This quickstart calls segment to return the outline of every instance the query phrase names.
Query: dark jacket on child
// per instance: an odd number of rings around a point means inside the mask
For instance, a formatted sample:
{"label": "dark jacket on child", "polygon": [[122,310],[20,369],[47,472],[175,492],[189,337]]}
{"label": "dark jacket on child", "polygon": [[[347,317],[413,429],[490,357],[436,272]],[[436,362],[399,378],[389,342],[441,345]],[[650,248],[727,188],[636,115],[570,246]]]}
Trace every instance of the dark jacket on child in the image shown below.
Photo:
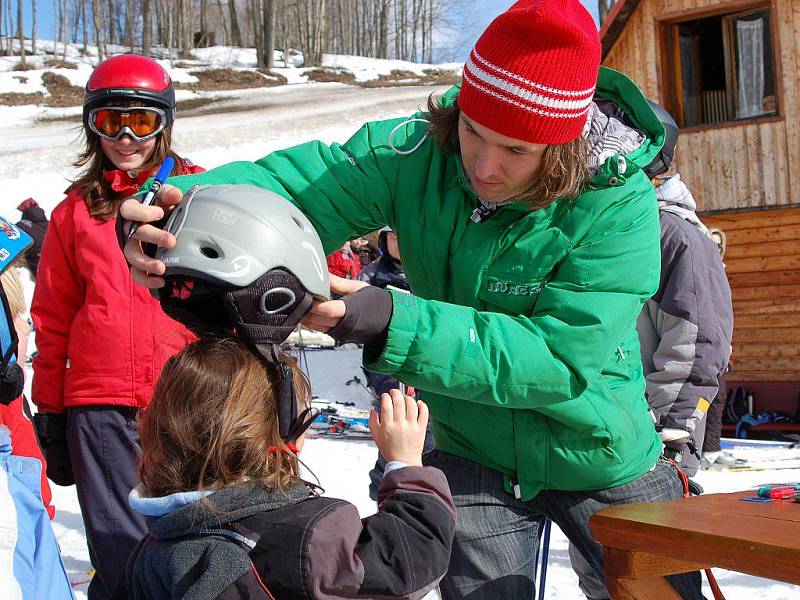
{"label": "dark jacket on child", "polygon": [[[455,521],[455,510],[443,472],[431,467],[405,467],[390,472],[382,481],[377,514],[361,520],[355,506],[343,500],[318,496],[303,483],[283,493],[270,492],[253,483],[230,486],[196,501],[177,500],[177,508],[148,521],[149,534],[140,542],[130,558],[126,575],[115,597],[135,600],[181,598],[200,600],[243,598],[306,599],[363,598],[420,598],[436,586],[447,569]],[[174,497],[196,498],[197,492],[143,500],[176,504]],[[140,511],[143,498],[131,503]]]}
{"label": "dark jacket on child", "polygon": [[44,211],[33,198],[28,198],[16,208],[22,212],[22,219],[15,224],[21,229],[27,233],[33,240],[31,247],[25,252],[25,262],[35,279],[43,243],[49,221],[46,216]]}

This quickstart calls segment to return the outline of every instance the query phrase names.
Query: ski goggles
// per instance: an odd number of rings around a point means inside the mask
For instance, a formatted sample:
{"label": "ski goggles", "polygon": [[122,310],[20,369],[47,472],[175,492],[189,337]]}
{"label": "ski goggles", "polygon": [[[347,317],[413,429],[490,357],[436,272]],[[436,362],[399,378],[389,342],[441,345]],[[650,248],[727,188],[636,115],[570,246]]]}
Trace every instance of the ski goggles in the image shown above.
{"label": "ski goggles", "polygon": [[152,107],[110,107],[106,106],[93,109],[89,112],[88,125],[91,130],[102,138],[112,141],[118,140],[123,136],[127,134],[137,141],[145,141],[155,136],[167,126],[167,116],[164,110]]}

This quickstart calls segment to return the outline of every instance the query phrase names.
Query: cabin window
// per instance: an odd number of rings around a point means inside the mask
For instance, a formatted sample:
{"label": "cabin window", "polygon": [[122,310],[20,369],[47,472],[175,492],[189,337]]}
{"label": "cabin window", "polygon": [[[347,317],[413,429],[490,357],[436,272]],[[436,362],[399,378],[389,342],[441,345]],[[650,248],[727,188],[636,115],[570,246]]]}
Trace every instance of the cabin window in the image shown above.
{"label": "cabin window", "polygon": [[776,87],[775,56],[772,32],[772,16],[768,5],[730,13],[686,17],[661,24],[665,92],[664,97],[668,108],[682,127],[691,127],[773,116],[778,114]]}

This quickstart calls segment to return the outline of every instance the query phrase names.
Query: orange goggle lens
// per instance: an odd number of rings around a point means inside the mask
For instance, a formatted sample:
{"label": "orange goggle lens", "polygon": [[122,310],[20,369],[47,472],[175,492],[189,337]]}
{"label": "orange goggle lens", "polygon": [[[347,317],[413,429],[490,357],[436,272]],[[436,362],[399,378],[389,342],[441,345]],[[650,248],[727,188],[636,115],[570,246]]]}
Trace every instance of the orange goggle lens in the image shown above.
{"label": "orange goggle lens", "polygon": [[114,138],[126,127],[130,129],[136,137],[142,138],[154,135],[162,129],[162,114],[153,110],[132,108],[124,110],[99,109],[93,113],[93,122],[95,130],[102,135]]}

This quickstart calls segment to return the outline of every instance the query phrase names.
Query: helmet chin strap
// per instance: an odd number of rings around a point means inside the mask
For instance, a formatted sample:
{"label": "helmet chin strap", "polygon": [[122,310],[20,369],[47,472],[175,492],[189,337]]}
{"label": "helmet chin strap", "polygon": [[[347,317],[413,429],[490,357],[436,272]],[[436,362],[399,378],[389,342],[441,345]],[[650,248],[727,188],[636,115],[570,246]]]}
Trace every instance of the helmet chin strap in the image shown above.
{"label": "helmet chin strap", "polygon": [[307,408],[298,413],[297,401],[292,370],[283,359],[277,344],[256,344],[255,348],[267,363],[275,366],[278,370],[277,392],[279,432],[282,439],[287,445],[295,443],[311,425],[318,415],[319,411],[311,408]]}
{"label": "helmet chin strap", "polygon": [[166,294],[160,294],[162,305],[167,314],[193,329],[199,329],[205,326],[219,327],[228,331],[234,330],[236,335],[268,364],[276,368],[278,375],[276,386],[280,436],[286,444],[293,444],[310,426],[320,412],[310,408],[298,412],[297,400],[292,370],[280,351],[281,345],[313,305],[313,297],[293,274],[281,269],[272,269],[248,286],[223,292],[204,292],[201,280],[172,280],[173,288]]}
{"label": "helmet chin strap", "polygon": [[[280,269],[275,269],[267,273],[249,287],[228,292],[223,297],[223,303],[233,323],[238,337],[259,353],[267,363],[276,366],[278,373],[277,385],[279,433],[286,444],[294,443],[308,429],[319,412],[309,408],[298,413],[297,401],[292,370],[282,356],[279,346],[286,339],[313,304],[313,296],[304,289],[294,276]],[[283,305],[272,307],[268,306],[270,297],[277,290],[291,301],[280,300],[276,303]]]}

